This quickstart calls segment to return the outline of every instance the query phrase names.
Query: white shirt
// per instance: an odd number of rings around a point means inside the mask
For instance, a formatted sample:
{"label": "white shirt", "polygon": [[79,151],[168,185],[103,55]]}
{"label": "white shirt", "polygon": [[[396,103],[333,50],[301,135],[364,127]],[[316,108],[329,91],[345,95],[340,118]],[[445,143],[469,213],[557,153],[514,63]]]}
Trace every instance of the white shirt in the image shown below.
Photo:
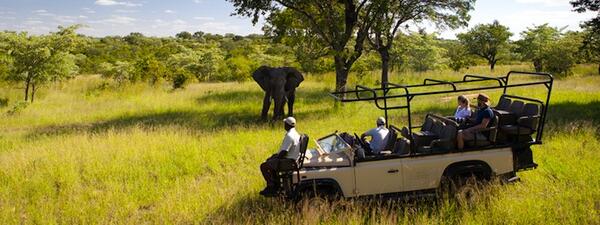
{"label": "white shirt", "polygon": [[471,116],[471,111],[469,107],[464,107],[458,106],[458,107],[455,113],[455,119],[460,120],[468,118]]}
{"label": "white shirt", "polygon": [[297,160],[299,156],[300,145],[299,140],[300,142],[300,134],[294,129],[296,128],[291,128],[286,134],[283,140],[282,144],[280,148],[280,152],[283,151],[287,151],[286,158]]}
{"label": "white shirt", "polygon": [[383,149],[387,143],[389,130],[384,126],[380,126],[376,128],[374,128],[366,132],[365,133],[366,136],[371,136],[372,138],[369,144],[371,149],[375,154],[379,154]]}

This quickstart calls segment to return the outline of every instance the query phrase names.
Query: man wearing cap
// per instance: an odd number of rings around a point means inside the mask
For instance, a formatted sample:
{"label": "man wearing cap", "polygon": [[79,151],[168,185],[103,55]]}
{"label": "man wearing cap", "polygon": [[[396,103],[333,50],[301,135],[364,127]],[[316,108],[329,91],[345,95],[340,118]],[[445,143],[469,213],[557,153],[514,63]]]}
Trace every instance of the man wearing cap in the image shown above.
{"label": "man wearing cap", "polygon": [[361,139],[365,140],[365,137],[369,136],[371,137],[371,141],[367,143],[369,143],[370,151],[374,154],[378,154],[382,151],[385,146],[387,142],[389,131],[385,126],[386,122],[384,117],[379,117],[376,122],[377,126],[377,127],[367,131],[361,135]]}
{"label": "man wearing cap", "polygon": [[283,120],[284,124],[284,128],[287,132],[284,138],[281,146],[278,153],[273,155],[261,164],[260,168],[264,178],[267,183],[267,187],[259,193],[262,195],[270,195],[275,194],[277,189],[276,184],[277,180],[276,175],[278,166],[280,161],[284,159],[291,159],[295,160],[299,157],[300,141],[300,134],[295,130],[296,122],[295,118],[291,117],[288,117]]}
{"label": "man wearing cap", "polygon": [[478,109],[475,124],[467,129],[459,130],[457,136],[457,141],[458,149],[462,150],[464,147],[464,142],[467,141],[474,140],[477,134],[477,140],[486,140],[487,138],[476,130],[486,128],[492,124],[491,122],[494,117],[494,113],[490,108],[489,97],[482,93],[477,96],[477,105]]}

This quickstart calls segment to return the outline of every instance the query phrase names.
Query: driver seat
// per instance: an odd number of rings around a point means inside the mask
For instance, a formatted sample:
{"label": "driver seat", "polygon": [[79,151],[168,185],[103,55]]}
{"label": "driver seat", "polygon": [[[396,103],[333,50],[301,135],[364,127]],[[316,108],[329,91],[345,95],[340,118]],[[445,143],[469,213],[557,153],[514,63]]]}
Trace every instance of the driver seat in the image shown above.
{"label": "driver seat", "polygon": [[292,177],[294,172],[296,172],[298,183],[300,180],[300,170],[303,166],[304,161],[306,156],[305,156],[309,140],[309,136],[305,134],[301,134],[299,144],[300,149],[299,150],[299,156],[297,160],[291,159],[286,159],[280,160],[277,169],[277,174],[279,182],[283,187],[283,190],[287,190],[292,191],[293,182]]}

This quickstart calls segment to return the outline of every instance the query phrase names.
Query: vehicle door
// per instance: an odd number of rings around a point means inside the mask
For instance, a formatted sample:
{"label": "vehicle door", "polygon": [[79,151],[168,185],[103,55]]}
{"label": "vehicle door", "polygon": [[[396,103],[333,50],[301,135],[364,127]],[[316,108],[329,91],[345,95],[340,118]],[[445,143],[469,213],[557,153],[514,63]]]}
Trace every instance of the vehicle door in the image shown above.
{"label": "vehicle door", "polygon": [[369,195],[387,193],[400,192],[402,188],[402,174],[401,159],[397,158],[391,158],[387,159],[366,161],[357,161],[355,165],[355,181],[356,179],[355,192],[358,195]]}

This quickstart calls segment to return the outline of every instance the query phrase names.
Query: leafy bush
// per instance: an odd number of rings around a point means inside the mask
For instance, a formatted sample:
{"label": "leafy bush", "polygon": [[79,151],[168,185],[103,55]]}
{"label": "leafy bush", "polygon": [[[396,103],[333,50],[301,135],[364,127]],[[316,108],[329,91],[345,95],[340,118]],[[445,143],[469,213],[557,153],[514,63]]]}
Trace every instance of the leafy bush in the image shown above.
{"label": "leafy bush", "polygon": [[9,101],[8,98],[0,98],[0,108],[6,107],[7,106]]}
{"label": "leafy bush", "polygon": [[9,110],[7,112],[8,115],[14,115],[19,113],[26,108],[29,104],[29,102],[25,101],[17,101],[14,106]]}
{"label": "leafy bush", "polygon": [[192,75],[187,71],[184,69],[178,69],[174,74],[172,80],[172,85],[173,89],[182,89],[186,86],[189,81],[189,79]]}

